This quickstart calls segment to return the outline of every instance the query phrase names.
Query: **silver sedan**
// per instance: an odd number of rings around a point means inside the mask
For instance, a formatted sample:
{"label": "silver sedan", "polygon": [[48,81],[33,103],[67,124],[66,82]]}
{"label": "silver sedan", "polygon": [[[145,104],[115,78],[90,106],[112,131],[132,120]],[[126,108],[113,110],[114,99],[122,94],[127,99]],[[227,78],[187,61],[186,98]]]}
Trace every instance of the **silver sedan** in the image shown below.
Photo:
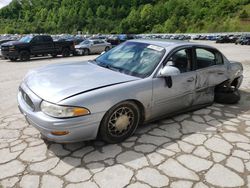
{"label": "silver sedan", "polygon": [[84,55],[95,54],[99,54],[105,51],[107,51],[111,49],[112,47],[113,46],[109,43],[103,40],[99,39],[89,39],[91,40],[86,40],[75,46],[75,51],[77,55]]}
{"label": "silver sedan", "polygon": [[241,84],[243,69],[241,63],[231,62],[215,48],[204,45],[184,42],[173,42],[150,40],[133,40],[128,41],[105,53],[93,60],[81,63],[70,63],[46,66],[30,72],[26,76],[20,86],[18,96],[19,109],[25,116],[28,122],[38,129],[45,138],[57,142],[72,142],[95,139],[98,135],[105,141],[109,143],[116,143],[124,140],[134,133],[138,125],[167,116],[211,105],[214,101],[226,103],[235,103],[240,99],[238,89]]}

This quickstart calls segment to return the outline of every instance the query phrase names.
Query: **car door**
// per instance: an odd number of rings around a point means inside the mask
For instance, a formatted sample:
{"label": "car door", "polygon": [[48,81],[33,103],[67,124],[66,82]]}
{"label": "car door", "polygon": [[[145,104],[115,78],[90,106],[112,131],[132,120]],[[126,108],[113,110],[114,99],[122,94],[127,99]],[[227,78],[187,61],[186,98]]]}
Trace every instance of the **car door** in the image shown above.
{"label": "car door", "polygon": [[174,66],[180,70],[180,74],[171,77],[161,78],[157,77],[153,79],[153,102],[152,117],[154,118],[168,114],[188,108],[192,105],[195,89],[196,73],[193,69],[192,47],[187,47],[185,48],[176,50],[172,54],[167,60],[165,66]]}
{"label": "car door", "polygon": [[221,53],[215,49],[206,47],[195,47],[194,49],[194,53],[196,69],[197,78],[196,85],[196,89],[194,105],[197,105],[209,103],[213,102],[214,98],[214,87],[227,80],[228,78],[227,72],[227,68],[223,61],[223,57]]}
{"label": "car door", "polygon": [[43,44],[43,36],[36,36],[31,40],[30,45],[30,47],[31,53],[36,55],[37,54],[41,54],[41,51],[42,53],[44,47]]}
{"label": "car door", "polygon": [[99,46],[99,41],[98,40],[94,40],[91,47],[91,52],[94,53],[98,53],[98,49],[99,47],[98,44]]}
{"label": "car door", "polygon": [[55,51],[54,48],[54,44],[52,38],[49,36],[44,36],[43,38],[43,42],[44,52],[49,53],[49,54],[54,52]]}
{"label": "car door", "polygon": [[96,53],[103,53],[101,52],[105,51],[106,43],[104,41],[100,40],[99,41],[98,48],[98,52]]}

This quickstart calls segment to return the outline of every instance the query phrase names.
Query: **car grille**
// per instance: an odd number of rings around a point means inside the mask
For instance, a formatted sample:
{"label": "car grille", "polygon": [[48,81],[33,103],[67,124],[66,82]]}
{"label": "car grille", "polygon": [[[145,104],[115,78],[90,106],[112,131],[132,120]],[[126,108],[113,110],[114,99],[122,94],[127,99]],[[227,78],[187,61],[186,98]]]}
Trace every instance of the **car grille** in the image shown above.
{"label": "car grille", "polygon": [[4,51],[8,51],[9,49],[9,47],[7,46],[1,46],[1,50]]}
{"label": "car grille", "polygon": [[22,97],[26,104],[33,110],[34,110],[34,105],[32,101],[28,95],[26,94],[22,88],[18,89],[20,90]]}

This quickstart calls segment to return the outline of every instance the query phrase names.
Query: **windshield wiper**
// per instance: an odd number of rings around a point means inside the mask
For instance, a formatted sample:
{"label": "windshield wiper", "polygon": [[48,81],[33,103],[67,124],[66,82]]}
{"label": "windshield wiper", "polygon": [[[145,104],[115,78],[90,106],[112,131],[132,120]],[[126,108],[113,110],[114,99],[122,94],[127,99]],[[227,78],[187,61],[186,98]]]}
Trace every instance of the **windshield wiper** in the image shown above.
{"label": "windshield wiper", "polygon": [[97,60],[91,60],[94,62],[99,66],[112,70],[118,72],[122,72],[122,69],[118,67],[113,66],[109,64],[96,61]]}
{"label": "windshield wiper", "polygon": [[122,68],[113,66],[108,64],[107,63],[106,68],[107,68],[111,70],[113,70],[117,72],[121,72],[124,70]]}

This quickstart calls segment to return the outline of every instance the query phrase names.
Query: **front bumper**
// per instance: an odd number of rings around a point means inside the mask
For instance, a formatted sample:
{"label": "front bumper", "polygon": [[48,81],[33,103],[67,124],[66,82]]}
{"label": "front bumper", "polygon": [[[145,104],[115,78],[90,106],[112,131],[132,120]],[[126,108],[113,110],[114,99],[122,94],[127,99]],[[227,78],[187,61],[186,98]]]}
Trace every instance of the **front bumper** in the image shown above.
{"label": "front bumper", "polygon": [[[34,104],[35,108],[33,109],[27,104],[23,97],[21,91],[18,92],[18,102],[19,108],[21,112],[25,117],[29,124],[30,124],[40,131],[41,134],[48,140],[60,143],[76,142],[81,141],[87,140],[91,140],[96,138],[101,120],[104,114],[102,113],[92,114],[85,116],[73,118],[67,118],[63,119],[55,118],[48,116],[39,110],[42,100],[37,96],[30,90],[29,90],[27,86],[22,85],[22,90],[27,94]],[[66,131],[70,132],[66,135],[61,136],[57,136],[51,133],[53,131]]]}
{"label": "front bumper", "polygon": [[75,53],[78,55],[84,55],[84,49],[75,49]]}
{"label": "front bumper", "polygon": [[19,57],[19,53],[16,51],[11,51],[1,50],[2,56],[6,58],[18,58]]}

